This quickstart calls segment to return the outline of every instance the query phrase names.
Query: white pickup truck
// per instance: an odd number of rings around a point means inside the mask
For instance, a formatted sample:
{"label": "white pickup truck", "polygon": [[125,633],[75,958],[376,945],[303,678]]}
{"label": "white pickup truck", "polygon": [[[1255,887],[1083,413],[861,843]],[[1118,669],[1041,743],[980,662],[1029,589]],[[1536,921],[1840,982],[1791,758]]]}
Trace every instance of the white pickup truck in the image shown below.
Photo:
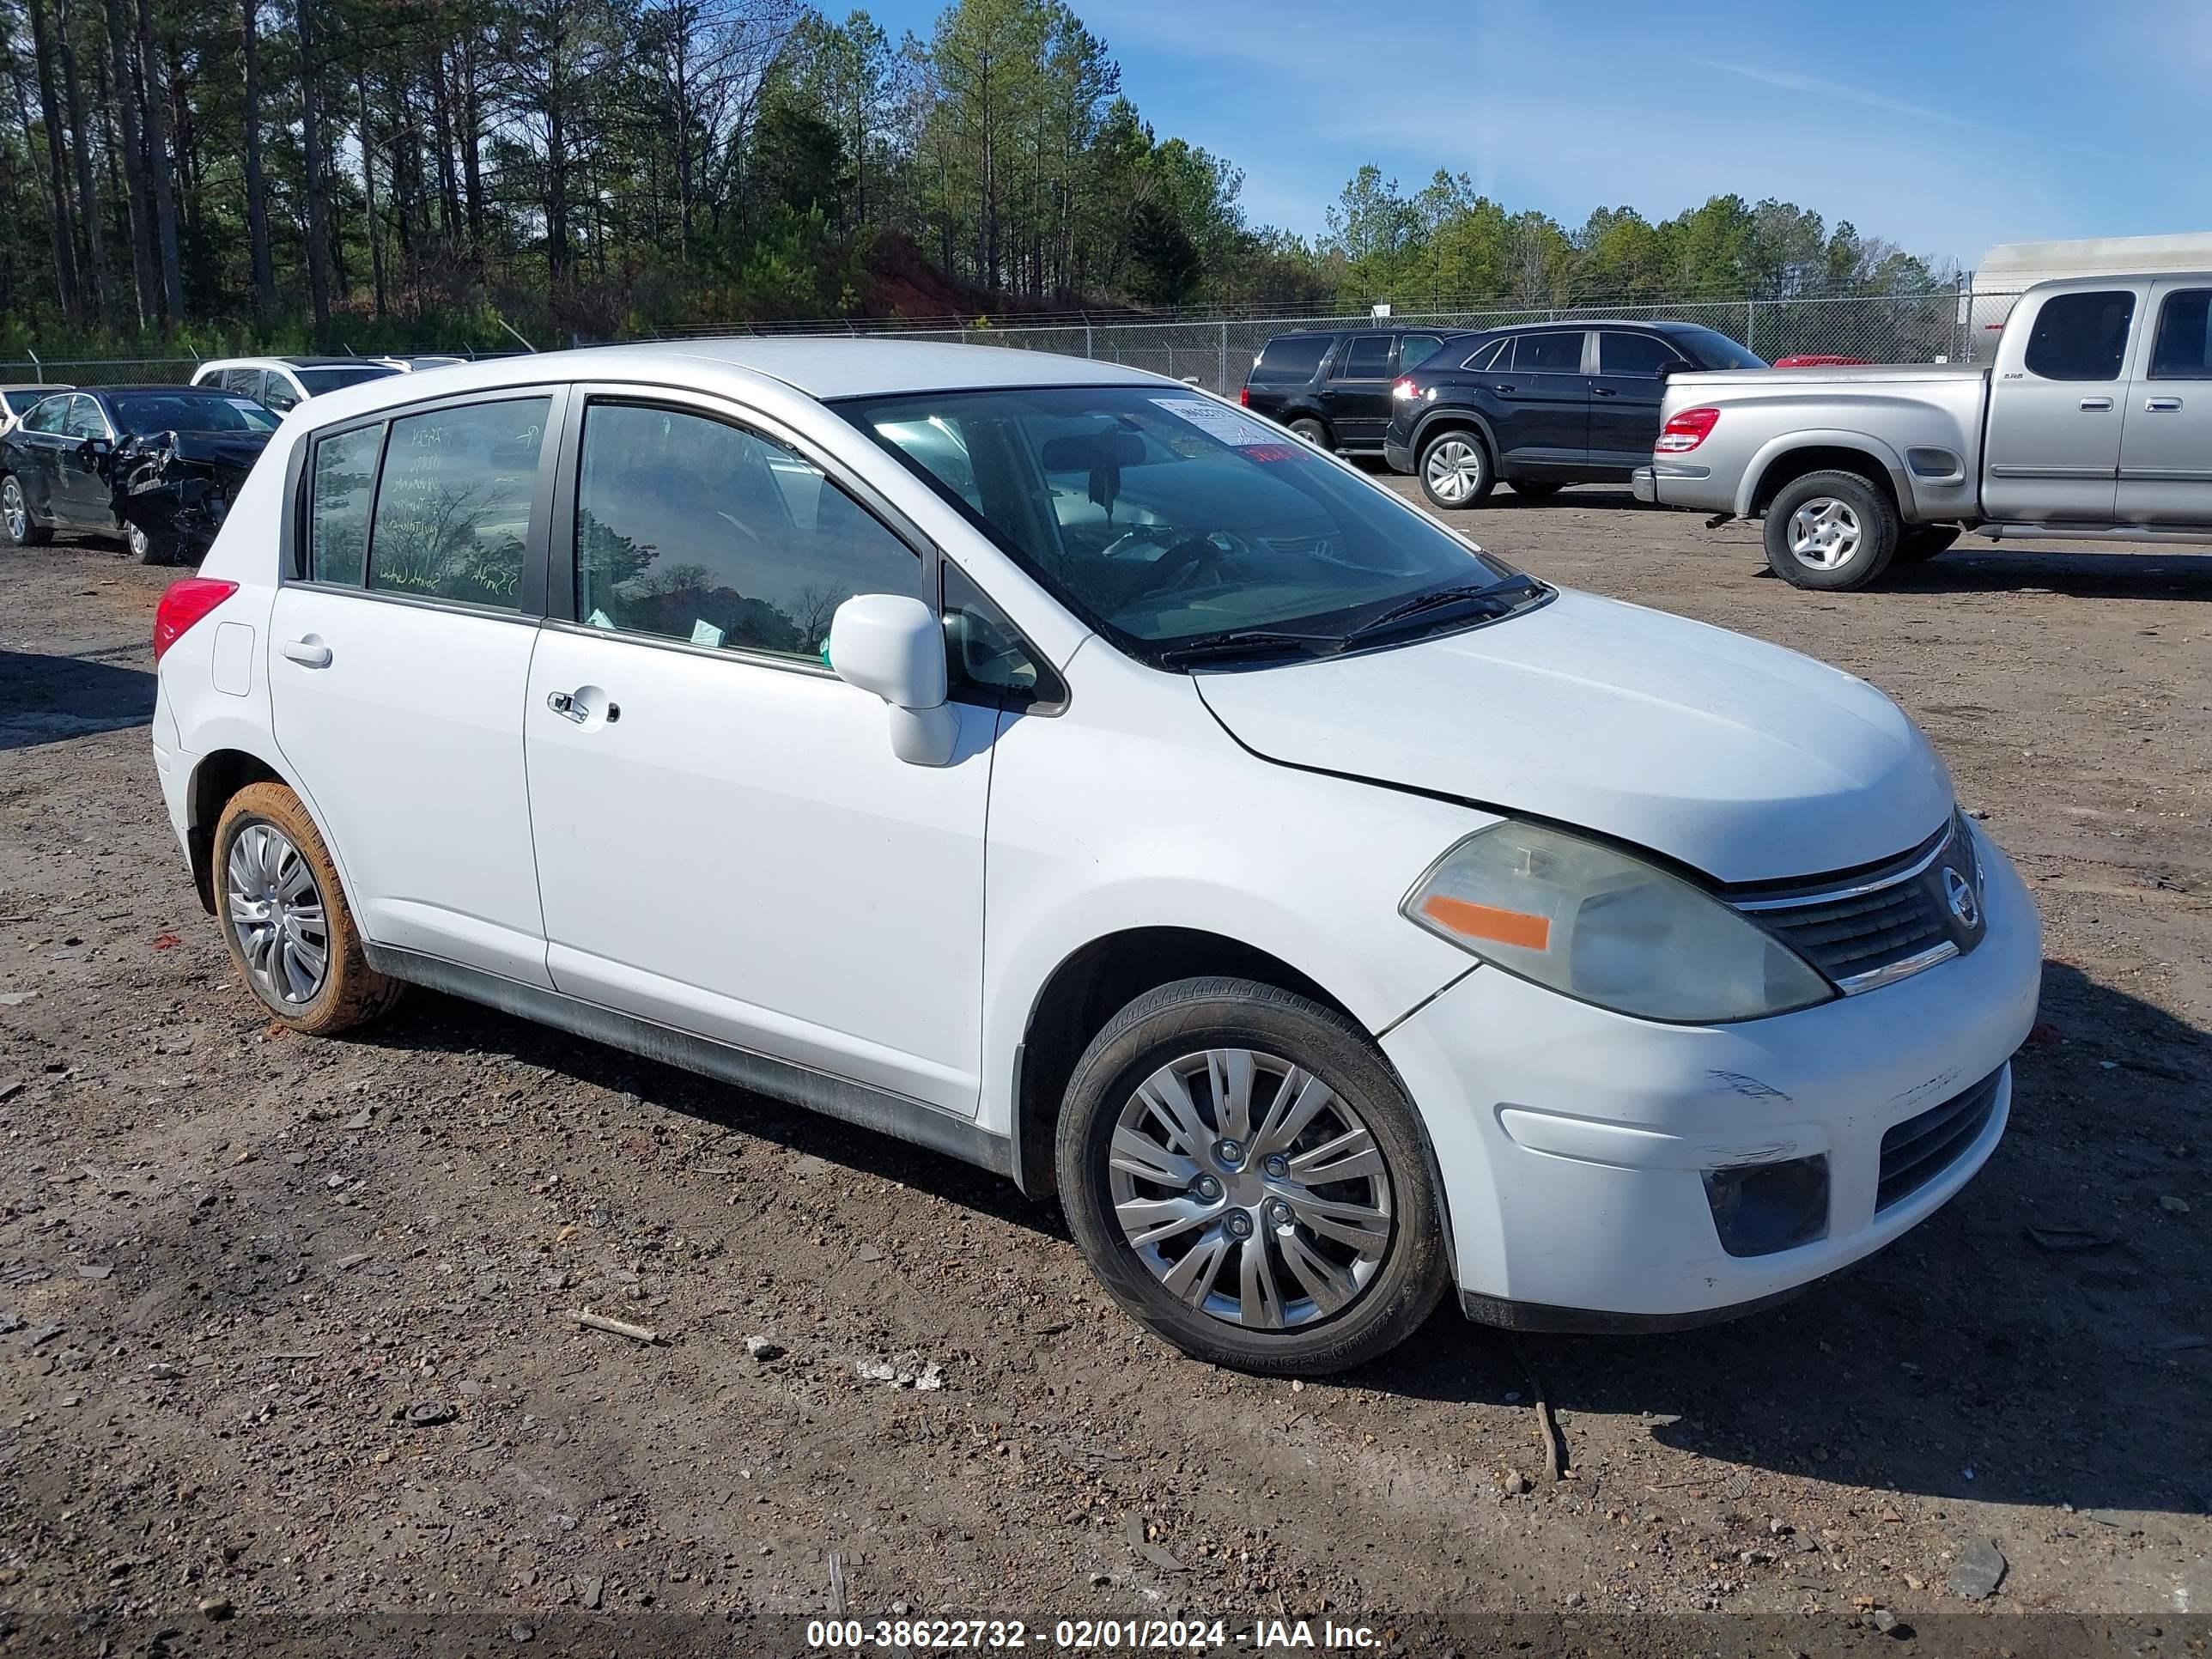
{"label": "white pickup truck", "polygon": [[2212,541],[2212,274],[2163,274],[2079,278],[2032,288],[2009,313],[1990,368],[1909,366],[1677,374],[1668,380],[1651,465],[1633,475],[1638,500],[1710,512],[1716,525],[1733,518],[1763,518],[1765,553],[1774,571],[1797,586],[1838,591],[1868,586],[1897,561],[1935,557],[1969,528],[1997,540]]}

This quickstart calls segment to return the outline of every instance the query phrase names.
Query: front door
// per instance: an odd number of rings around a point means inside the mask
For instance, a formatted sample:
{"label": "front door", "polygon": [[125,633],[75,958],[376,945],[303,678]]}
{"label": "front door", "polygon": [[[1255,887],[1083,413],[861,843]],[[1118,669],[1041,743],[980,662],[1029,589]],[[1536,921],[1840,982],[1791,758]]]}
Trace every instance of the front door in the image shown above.
{"label": "front door", "polygon": [[1660,408],[1665,386],[1662,370],[1687,366],[1672,348],[1656,337],[1618,331],[1600,331],[1596,372],[1590,379],[1589,440],[1591,465],[1626,475],[1637,467],[1649,465],[1660,429]]}
{"label": "front door", "polygon": [[2123,428],[2117,515],[2118,521],[2152,526],[2212,526],[2212,286],[2175,280],[2160,283],[2152,295],[2151,343],[2147,359],[2130,386]]}
{"label": "front door", "polygon": [[1352,336],[1337,355],[1320,398],[1339,447],[1376,447],[1381,445],[1392,413],[1390,390],[1393,376],[1393,337],[1383,332]]}
{"label": "front door", "polygon": [[523,710],[539,608],[549,467],[562,394],[503,392],[320,434],[310,459],[306,576],[281,586],[270,617],[268,670],[276,740],[338,859],[356,914],[368,938],[542,987],[549,984],[524,771]]}
{"label": "front door", "polygon": [[548,624],[532,669],[526,727],[531,804],[553,981],[563,993],[970,1116],[979,1097],[984,831],[996,708],[961,707],[962,741],[948,766],[908,765],[891,752],[884,705],[833,676],[823,661],[830,616],[857,592],[925,593],[922,558],[798,451],[708,402],[641,402],[612,391],[586,400],[573,471],[574,622]]}
{"label": "front door", "polygon": [[1992,374],[1984,453],[1984,507],[1990,520],[2109,525],[2113,521],[2126,398],[2128,348],[2144,295],[2133,287],[2116,286],[2087,290],[2059,290],[2020,301],[2034,314],[2009,319]]}
{"label": "front door", "polygon": [[113,434],[96,398],[80,392],[71,398],[65,433],[68,446],[57,453],[53,488],[55,516],[77,527],[113,531],[118,522],[112,507],[112,460]]}
{"label": "front door", "polygon": [[1501,352],[1484,377],[1502,409],[1497,429],[1501,460],[1508,475],[1524,471],[1539,476],[1547,470],[1587,467],[1589,458],[1590,381],[1584,367],[1585,331],[1576,330],[1522,334],[1514,341],[1510,353]]}

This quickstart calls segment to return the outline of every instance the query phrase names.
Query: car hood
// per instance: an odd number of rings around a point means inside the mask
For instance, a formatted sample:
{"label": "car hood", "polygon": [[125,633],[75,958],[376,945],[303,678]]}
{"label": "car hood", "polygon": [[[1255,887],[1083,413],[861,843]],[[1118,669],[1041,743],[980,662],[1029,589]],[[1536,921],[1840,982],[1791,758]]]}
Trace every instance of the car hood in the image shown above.
{"label": "car hood", "polygon": [[1195,682],[1208,708],[1240,743],[1268,760],[1422,790],[1595,830],[1650,848],[1729,884],[1798,878],[1872,863],[1911,848],[1941,826],[1954,805],[1949,777],[1927,742],[1889,697],[1865,682],[1795,653],[1692,621],[1565,590],[1551,603],[1496,623],[1398,648],[1260,670],[1200,674]]}

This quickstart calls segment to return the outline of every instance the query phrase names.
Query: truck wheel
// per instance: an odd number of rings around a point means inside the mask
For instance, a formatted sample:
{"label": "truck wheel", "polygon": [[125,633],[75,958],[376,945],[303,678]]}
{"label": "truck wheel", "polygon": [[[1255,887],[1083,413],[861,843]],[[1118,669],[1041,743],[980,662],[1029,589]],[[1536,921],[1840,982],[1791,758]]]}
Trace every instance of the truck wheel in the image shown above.
{"label": "truck wheel", "polygon": [[1418,471],[1422,489],[1431,504],[1440,508],[1453,509],[1475,507],[1489,494],[1495,483],[1495,467],[1481,437],[1472,430],[1455,428],[1439,433],[1422,448]]}
{"label": "truck wheel", "polygon": [[1315,417],[1308,416],[1296,419],[1289,422],[1289,430],[1295,435],[1325,452],[1333,452],[1334,445],[1328,428],[1324,422]]}
{"label": "truck wheel", "polygon": [[1785,486],[1767,507],[1762,535],[1768,562],[1774,572],[1797,587],[1823,591],[1854,591],[1875,582],[1887,569],[1897,554],[1901,529],[1897,509],[1885,492],[1857,473],[1823,470],[1806,475]]}
{"label": "truck wheel", "polygon": [[1922,526],[1905,530],[1900,538],[1896,557],[1899,562],[1917,562],[1931,560],[1954,544],[1962,532],[1957,526]]}

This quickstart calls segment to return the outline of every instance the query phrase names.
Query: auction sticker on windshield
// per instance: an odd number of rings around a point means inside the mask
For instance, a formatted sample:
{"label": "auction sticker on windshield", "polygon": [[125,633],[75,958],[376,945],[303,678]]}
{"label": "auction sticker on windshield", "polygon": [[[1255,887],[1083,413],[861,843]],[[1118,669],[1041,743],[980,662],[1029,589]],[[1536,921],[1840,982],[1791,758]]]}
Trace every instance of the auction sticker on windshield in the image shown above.
{"label": "auction sticker on windshield", "polygon": [[1203,398],[1183,397],[1166,397],[1150,399],[1153,404],[1231,447],[1239,448],[1279,445],[1284,441],[1282,432],[1233,408]]}

